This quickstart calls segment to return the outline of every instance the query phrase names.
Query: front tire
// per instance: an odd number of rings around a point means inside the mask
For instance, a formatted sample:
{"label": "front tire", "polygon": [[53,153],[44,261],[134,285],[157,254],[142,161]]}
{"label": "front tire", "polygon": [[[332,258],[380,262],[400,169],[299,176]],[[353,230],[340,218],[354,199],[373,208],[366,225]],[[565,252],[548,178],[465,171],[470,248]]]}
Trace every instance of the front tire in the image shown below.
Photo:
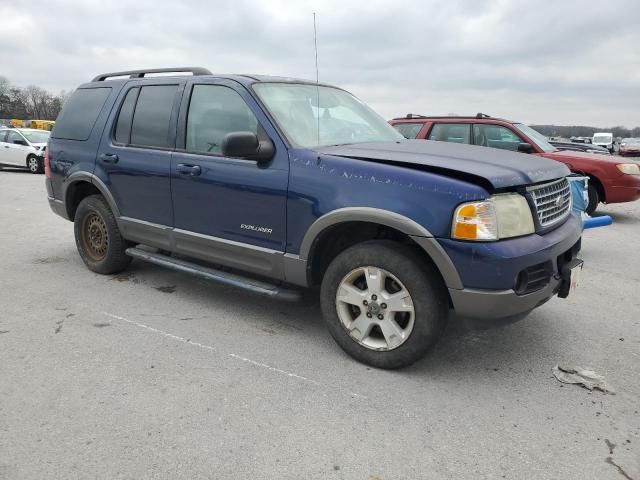
{"label": "front tire", "polygon": [[596,210],[600,202],[600,198],[597,187],[593,183],[589,182],[588,187],[588,203],[585,212],[591,216]]}
{"label": "front tire", "polygon": [[44,172],[44,167],[42,158],[40,158],[34,155],[29,155],[27,158],[27,167],[32,174],[40,174]]}
{"label": "front tire", "polygon": [[77,248],[82,259],[88,268],[96,273],[105,274],[117,273],[125,269],[132,260],[124,251],[131,245],[122,236],[118,228],[114,215],[102,195],[93,195],[85,198],[81,201],[77,209],[74,220],[74,231]]}
{"label": "front tire", "polygon": [[444,331],[448,314],[447,293],[439,274],[433,265],[427,262],[409,247],[391,241],[368,241],[351,247],[340,254],[331,262],[323,278],[320,295],[323,317],[332,336],[344,351],[360,362],[379,368],[392,369],[408,366],[423,357],[436,343]]}

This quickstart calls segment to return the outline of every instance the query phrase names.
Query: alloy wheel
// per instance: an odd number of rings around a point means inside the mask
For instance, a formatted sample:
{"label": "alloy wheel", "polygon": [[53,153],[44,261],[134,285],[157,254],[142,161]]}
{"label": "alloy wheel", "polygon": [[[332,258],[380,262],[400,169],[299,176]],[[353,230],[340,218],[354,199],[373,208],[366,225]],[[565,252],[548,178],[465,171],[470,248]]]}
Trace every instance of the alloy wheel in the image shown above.
{"label": "alloy wheel", "polygon": [[352,339],[364,347],[378,351],[388,351],[399,347],[408,339],[414,327],[415,313],[414,305],[410,293],[398,278],[386,270],[373,266],[365,266],[352,270],[341,281],[336,294],[336,307],[339,319],[342,324]]}
{"label": "alloy wheel", "polygon": [[39,169],[39,162],[37,158],[33,156],[29,158],[28,162],[28,166],[29,170],[33,173],[37,173]]}

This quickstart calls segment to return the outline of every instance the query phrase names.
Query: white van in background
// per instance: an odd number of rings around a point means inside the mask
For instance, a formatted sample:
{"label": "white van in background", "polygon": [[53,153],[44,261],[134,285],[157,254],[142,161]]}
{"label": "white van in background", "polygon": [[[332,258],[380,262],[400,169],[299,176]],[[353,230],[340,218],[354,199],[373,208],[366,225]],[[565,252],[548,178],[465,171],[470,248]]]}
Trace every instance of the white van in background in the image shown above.
{"label": "white van in background", "polygon": [[600,146],[607,148],[609,152],[614,153],[614,138],[612,133],[602,132],[595,132],[592,139],[592,144]]}

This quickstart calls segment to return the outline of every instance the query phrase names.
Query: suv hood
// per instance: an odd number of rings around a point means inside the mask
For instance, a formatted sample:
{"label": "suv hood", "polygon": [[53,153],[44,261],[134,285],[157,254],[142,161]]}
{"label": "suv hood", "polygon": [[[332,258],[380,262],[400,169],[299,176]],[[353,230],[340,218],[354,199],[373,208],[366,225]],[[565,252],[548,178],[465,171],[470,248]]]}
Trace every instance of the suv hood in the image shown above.
{"label": "suv hood", "polygon": [[428,170],[458,177],[475,177],[483,183],[489,183],[495,190],[553,180],[569,175],[570,171],[564,164],[534,155],[524,154],[484,147],[424,140],[401,140],[396,142],[377,142],[320,147],[315,150],[319,153],[336,156],[375,161]]}

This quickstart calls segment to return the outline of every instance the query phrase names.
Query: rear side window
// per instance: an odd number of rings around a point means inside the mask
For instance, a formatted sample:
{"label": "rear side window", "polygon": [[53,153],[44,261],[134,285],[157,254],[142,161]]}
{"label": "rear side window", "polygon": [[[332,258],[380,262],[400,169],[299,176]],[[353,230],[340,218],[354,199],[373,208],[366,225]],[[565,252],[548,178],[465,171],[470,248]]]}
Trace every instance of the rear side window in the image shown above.
{"label": "rear side window", "polygon": [[442,141],[456,143],[471,144],[471,124],[445,123],[438,123],[433,126],[428,138],[429,140]]}
{"label": "rear side window", "polygon": [[83,141],[88,139],[96,121],[111,91],[111,87],[99,87],[101,88],[80,89],[76,90],[66,103],[62,111],[58,117],[52,133],[52,137],[62,139],[76,140]]}
{"label": "rear side window", "polygon": [[423,125],[422,123],[399,123],[392,126],[407,139],[416,139]]}
{"label": "rear side window", "polygon": [[146,146],[164,148],[170,147],[169,138],[170,120],[174,101],[178,86],[176,85],[154,85],[142,87],[140,92],[133,116],[133,120],[131,130],[131,144],[142,146]]}
{"label": "rear side window", "polygon": [[131,128],[134,109],[138,93],[138,88],[132,88],[127,94],[122,104],[119,114],[114,134],[114,139],[117,143],[126,144],[130,144],[131,132]]}

